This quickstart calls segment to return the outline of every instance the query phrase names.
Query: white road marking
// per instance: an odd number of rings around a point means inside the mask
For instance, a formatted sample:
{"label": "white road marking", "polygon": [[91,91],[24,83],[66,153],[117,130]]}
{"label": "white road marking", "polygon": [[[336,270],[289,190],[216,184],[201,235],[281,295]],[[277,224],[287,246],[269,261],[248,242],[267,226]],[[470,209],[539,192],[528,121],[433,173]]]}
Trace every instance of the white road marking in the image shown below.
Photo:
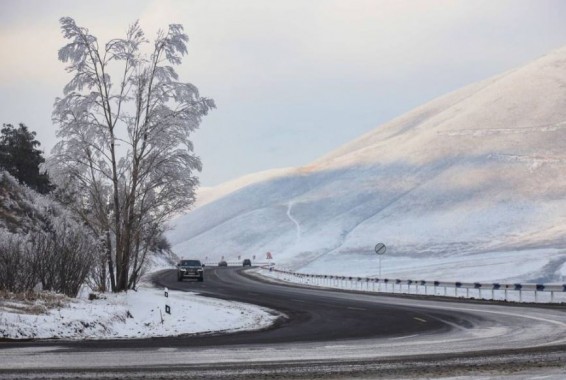
{"label": "white road marking", "polygon": [[421,322],[425,323],[428,322],[424,319],[417,317],[412,318],[414,319]]}
{"label": "white road marking", "polygon": [[292,299],[292,301],[300,302],[304,303],[307,301],[296,299]]}
{"label": "white road marking", "polygon": [[353,307],[347,307],[347,309],[352,310],[366,311],[368,309],[363,308]]}
{"label": "white road marking", "polygon": [[420,334],[415,334],[414,335],[404,336],[395,338],[391,338],[388,340],[399,340],[411,338],[418,336]]}

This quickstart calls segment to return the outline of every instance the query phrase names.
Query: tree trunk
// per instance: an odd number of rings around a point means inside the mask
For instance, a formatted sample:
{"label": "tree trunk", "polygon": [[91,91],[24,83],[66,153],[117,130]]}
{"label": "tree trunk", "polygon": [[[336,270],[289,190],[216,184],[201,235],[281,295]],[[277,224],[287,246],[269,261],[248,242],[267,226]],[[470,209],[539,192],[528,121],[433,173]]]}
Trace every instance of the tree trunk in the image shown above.
{"label": "tree trunk", "polygon": [[99,281],[99,291],[103,293],[107,291],[107,286],[106,288],[107,281],[107,277],[106,266],[107,256],[103,256],[102,258],[101,256],[101,271]]}
{"label": "tree trunk", "polygon": [[114,271],[114,267],[112,257],[111,241],[110,232],[108,229],[106,232],[106,246],[107,250],[106,250],[109,273],[111,284],[111,290],[116,293],[116,284]]}

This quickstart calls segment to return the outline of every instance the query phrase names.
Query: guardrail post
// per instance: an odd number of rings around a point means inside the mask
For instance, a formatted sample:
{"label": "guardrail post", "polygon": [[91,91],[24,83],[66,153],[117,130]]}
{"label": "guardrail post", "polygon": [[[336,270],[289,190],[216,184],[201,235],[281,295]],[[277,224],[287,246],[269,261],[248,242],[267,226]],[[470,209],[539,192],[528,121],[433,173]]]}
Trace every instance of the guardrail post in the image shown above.
{"label": "guardrail post", "polygon": [[474,288],[477,289],[478,289],[478,295],[479,299],[482,299],[482,294],[481,290],[482,286],[481,283],[474,283]]}
{"label": "guardrail post", "polygon": [[520,284],[515,284],[514,287],[514,289],[519,291],[519,302],[522,302],[522,285]]}
{"label": "guardrail post", "polygon": [[537,296],[537,292],[540,291],[544,291],[545,289],[545,285],[543,284],[537,284],[535,287],[535,303],[538,302]]}
{"label": "guardrail post", "polygon": [[456,282],[455,285],[455,297],[457,297],[457,293],[459,286],[460,288],[462,284],[460,282]]}
{"label": "guardrail post", "polygon": [[497,288],[498,291],[500,288],[500,284],[496,283],[495,282],[492,286],[492,300],[495,300],[494,292]]}

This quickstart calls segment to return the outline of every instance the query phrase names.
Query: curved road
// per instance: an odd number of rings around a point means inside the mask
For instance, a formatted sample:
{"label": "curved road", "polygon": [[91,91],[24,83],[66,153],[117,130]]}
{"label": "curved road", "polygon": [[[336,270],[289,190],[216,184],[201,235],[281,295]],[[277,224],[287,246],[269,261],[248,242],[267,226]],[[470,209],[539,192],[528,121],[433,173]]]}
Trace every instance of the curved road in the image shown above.
{"label": "curved road", "polygon": [[438,376],[455,372],[441,372],[456,368],[468,374],[467,368],[485,371],[529,370],[533,367],[548,367],[562,372],[566,347],[566,313],[563,307],[542,308],[451,302],[410,298],[397,298],[359,293],[288,286],[262,281],[242,275],[242,268],[207,268],[205,282],[176,281],[175,271],[161,272],[154,277],[155,283],[173,290],[194,291],[203,295],[251,303],[275,310],[283,315],[273,327],[266,330],[230,334],[134,340],[68,342],[48,341],[0,344],[0,359],[9,358],[0,362],[0,378],[30,378],[35,373],[50,374],[54,378],[64,378],[64,374],[87,378],[94,374],[101,378],[105,372],[121,378],[139,378],[151,373],[162,378],[228,378],[269,376],[275,378],[329,376],[333,377],[418,375]]}
{"label": "curved road", "polygon": [[424,308],[378,303],[348,296],[342,292],[300,288],[262,281],[244,275],[242,268],[208,268],[205,282],[177,282],[174,270],[157,274],[154,278],[155,284],[174,290],[194,291],[206,296],[254,304],[274,310],[283,315],[274,327],[265,331],[232,334],[216,338],[204,337],[198,341],[198,345],[239,344],[333,341],[348,339],[380,337],[394,337],[447,331],[454,325],[469,326],[469,316]]}

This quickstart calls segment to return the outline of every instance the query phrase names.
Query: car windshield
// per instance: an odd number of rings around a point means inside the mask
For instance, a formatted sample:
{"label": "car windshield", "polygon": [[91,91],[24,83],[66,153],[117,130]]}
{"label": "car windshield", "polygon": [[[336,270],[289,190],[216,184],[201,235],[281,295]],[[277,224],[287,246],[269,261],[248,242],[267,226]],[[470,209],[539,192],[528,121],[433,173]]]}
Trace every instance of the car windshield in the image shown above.
{"label": "car windshield", "polygon": [[180,264],[182,265],[180,266],[201,266],[201,265],[200,261],[196,260],[182,260]]}

